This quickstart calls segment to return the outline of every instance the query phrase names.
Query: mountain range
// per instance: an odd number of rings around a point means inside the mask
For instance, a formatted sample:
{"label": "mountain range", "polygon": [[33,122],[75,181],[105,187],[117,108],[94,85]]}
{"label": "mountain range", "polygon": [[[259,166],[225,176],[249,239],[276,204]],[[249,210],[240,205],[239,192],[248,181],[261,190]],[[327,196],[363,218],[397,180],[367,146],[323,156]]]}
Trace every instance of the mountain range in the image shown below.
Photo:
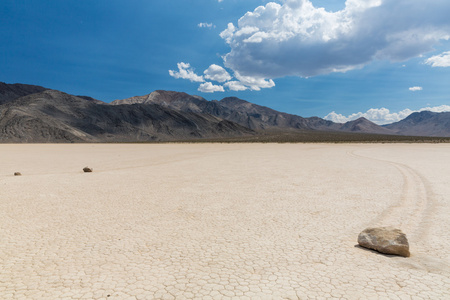
{"label": "mountain range", "polygon": [[253,138],[265,135],[290,134],[316,135],[326,133],[333,133],[333,137],[339,139],[339,135],[350,134],[395,135],[450,137],[450,113],[438,113],[426,112],[414,113],[398,123],[381,126],[362,118],[342,124],[333,122],[316,117],[307,118],[278,111],[233,97],[209,101],[201,97],[179,92],[157,90],[145,96],[138,96],[106,103],[87,96],[76,96],[38,86],[22,84],[8,84],[0,82],[0,142],[136,142],[211,139],[217,140],[235,138]]}

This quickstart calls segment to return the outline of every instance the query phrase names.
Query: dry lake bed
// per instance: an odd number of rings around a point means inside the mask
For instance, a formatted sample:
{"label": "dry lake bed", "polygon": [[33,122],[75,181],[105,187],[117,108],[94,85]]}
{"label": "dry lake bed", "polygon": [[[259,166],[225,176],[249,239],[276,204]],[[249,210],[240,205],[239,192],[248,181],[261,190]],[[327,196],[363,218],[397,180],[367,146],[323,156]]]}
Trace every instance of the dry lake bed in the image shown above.
{"label": "dry lake bed", "polygon": [[[72,144],[14,145],[2,144],[0,148],[0,299],[338,299],[450,299],[450,144]],[[398,227],[406,233],[410,244],[411,258],[382,255],[356,246],[358,234],[365,228],[382,225]],[[85,166],[93,168],[93,173],[83,173]]]}

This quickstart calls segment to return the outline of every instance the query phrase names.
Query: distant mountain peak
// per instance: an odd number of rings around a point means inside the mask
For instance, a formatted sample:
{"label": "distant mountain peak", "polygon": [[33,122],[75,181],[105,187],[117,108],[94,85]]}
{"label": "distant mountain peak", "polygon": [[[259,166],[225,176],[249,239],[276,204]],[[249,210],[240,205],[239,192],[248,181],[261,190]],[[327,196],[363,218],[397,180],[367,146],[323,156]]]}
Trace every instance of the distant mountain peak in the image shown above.
{"label": "distant mountain peak", "polygon": [[154,100],[158,98],[164,98],[165,100],[172,101],[188,98],[195,98],[200,100],[204,100],[207,101],[205,99],[199,96],[195,95],[191,95],[184,92],[172,91],[161,90],[157,90],[149,94],[148,100],[149,99]]}
{"label": "distant mountain peak", "polygon": [[373,133],[384,134],[393,134],[392,131],[376,124],[367,119],[363,117],[358,118],[358,119],[346,122],[341,128],[341,130],[355,132]]}
{"label": "distant mountain peak", "polygon": [[437,115],[439,113],[428,111],[423,111],[419,112],[414,112],[404,119],[406,121],[410,121],[414,123],[418,123]]}
{"label": "distant mountain peak", "polygon": [[353,122],[369,122],[374,123],[370,121],[364,117],[359,117],[359,118],[354,120]]}
{"label": "distant mountain peak", "polygon": [[235,97],[226,97],[222,99],[218,102],[225,103],[249,103],[248,101],[240,99],[241,98]]}
{"label": "distant mountain peak", "polygon": [[446,137],[450,137],[450,112],[442,112],[440,113],[428,111],[423,111],[419,112],[414,112],[404,119],[398,122],[386,125],[383,126],[393,131],[397,134],[405,135],[424,136]]}
{"label": "distant mountain peak", "polygon": [[163,105],[167,106],[170,102],[171,103],[185,99],[192,99],[192,98],[203,101],[208,101],[203,98],[199,96],[193,96],[188,94],[184,92],[171,91],[161,90],[156,90],[151,93],[146,95],[140,96],[136,96],[125,99],[119,100],[115,100],[110,103],[111,105],[134,104],[141,103],[139,104],[150,103]]}
{"label": "distant mountain peak", "polygon": [[49,89],[41,86],[16,83],[14,84],[8,84],[0,81],[0,105],[5,103],[10,102],[21,97],[36,93],[39,93]]}

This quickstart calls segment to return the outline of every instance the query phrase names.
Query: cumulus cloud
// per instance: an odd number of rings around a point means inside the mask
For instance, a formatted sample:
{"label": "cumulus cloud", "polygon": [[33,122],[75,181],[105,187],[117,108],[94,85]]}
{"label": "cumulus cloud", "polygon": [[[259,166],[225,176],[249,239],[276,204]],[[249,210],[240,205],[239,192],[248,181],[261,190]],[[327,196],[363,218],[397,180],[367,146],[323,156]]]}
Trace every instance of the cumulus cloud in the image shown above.
{"label": "cumulus cloud", "polygon": [[431,57],[426,60],[425,59],[425,63],[430,65],[433,67],[450,67],[450,51],[446,52],[444,52],[438,55],[434,56]]}
{"label": "cumulus cloud", "polygon": [[216,26],[214,24],[210,23],[199,23],[197,26],[201,28],[215,28]]}
{"label": "cumulus cloud", "polygon": [[220,33],[220,37],[226,41],[226,43],[231,44],[233,36],[236,30],[235,25],[234,27],[233,23],[229,23],[226,29]]}
{"label": "cumulus cloud", "polygon": [[210,82],[204,82],[206,83],[202,83],[199,87],[198,90],[205,93],[223,92],[224,92],[224,90],[223,86],[217,85],[215,85]]}
{"label": "cumulus cloud", "polygon": [[[189,63],[181,62],[177,64],[179,71],[169,70],[170,77],[186,79],[192,82],[204,82],[199,86],[198,90],[205,93],[224,92],[224,87],[232,91],[238,91],[251,90],[258,91],[264,88],[270,88],[276,85],[272,79],[267,80],[261,77],[253,76],[244,76],[235,71],[233,78],[227,70],[220,66],[215,64],[210,65],[204,72],[204,76],[197,75]],[[215,85],[210,82],[205,82],[205,79],[223,83],[223,85]]]}
{"label": "cumulus cloud", "polygon": [[415,91],[421,91],[424,89],[422,87],[418,86],[413,86],[415,87],[410,87],[409,90],[414,92]]}
{"label": "cumulus cloud", "polygon": [[181,63],[177,63],[178,69],[178,71],[170,70],[169,71],[170,76],[171,76],[177,79],[181,78],[182,79],[187,79],[191,81],[192,82],[203,82],[205,81],[203,77],[196,74],[195,73],[193,67],[192,69],[189,63],[179,62]]}
{"label": "cumulus cloud", "polygon": [[237,78],[241,84],[247,87],[252,90],[257,91],[258,91],[262,88],[270,88],[275,86],[275,85],[274,81],[270,79],[268,80],[265,79],[261,77],[253,76],[244,76],[239,73],[240,72],[235,72],[234,75]]}
{"label": "cumulus cloud", "polygon": [[418,110],[405,109],[401,111],[397,112],[392,112],[386,108],[373,108],[363,113],[363,112],[354,113],[350,115],[346,116],[337,113],[333,111],[323,118],[338,123],[343,123],[357,119],[363,117],[375,123],[380,125],[393,123],[401,120],[407,117],[414,112],[426,111],[439,112],[450,112],[450,105],[440,105],[442,106],[429,107],[425,107]]}
{"label": "cumulus cloud", "polygon": [[242,75],[260,78],[275,78],[287,76],[296,76],[307,77],[335,72],[343,72],[362,67],[374,60],[404,61],[431,51],[433,46],[441,40],[450,38],[450,19],[447,14],[450,9],[450,1],[430,0],[425,3],[421,0],[347,0],[345,9],[335,12],[329,12],[322,8],[315,8],[310,0],[285,0],[280,3],[270,2],[264,6],[260,6],[240,18],[236,25],[231,23],[220,35],[232,49],[224,57],[225,66]]}
{"label": "cumulus cloud", "polygon": [[355,120],[361,117],[363,117],[379,125],[393,123],[405,118],[414,112],[410,109],[406,109],[399,112],[390,112],[390,110],[386,108],[372,108],[367,111],[363,113],[363,112],[354,113],[348,116],[344,116],[333,111],[323,118],[334,122],[343,123],[350,121]]}
{"label": "cumulus cloud", "polygon": [[248,89],[245,85],[238,81],[230,81],[224,84],[224,86],[230,90],[233,91],[244,91]]}
{"label": "cumulus cloud", "polygon": [[212,64],[209,68],[204,71],[205,77],[207,79],[219,82],[224,82],[232,79],[231,75],[222,67],[215,64]]}

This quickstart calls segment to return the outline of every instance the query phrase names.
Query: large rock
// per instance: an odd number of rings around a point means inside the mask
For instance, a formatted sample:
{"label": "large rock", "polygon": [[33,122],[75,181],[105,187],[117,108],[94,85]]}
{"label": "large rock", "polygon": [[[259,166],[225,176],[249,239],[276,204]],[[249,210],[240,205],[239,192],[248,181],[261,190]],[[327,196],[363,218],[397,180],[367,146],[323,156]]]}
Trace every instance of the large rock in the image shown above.
{"label": "large rock", "polygon": [[86,167],[82,169],[84,170],[82,171],[87,172],[93,172],[93,168]]}
{"label": "large rock", "polygon": [[363,247],[375,250],[381,253],[406,257],[410,256],[409,248],[409,244],[406,236],[401,230],[391,227],[380,227],[378,228],[368,228],[361,232],[358,237],[358,244]]}

